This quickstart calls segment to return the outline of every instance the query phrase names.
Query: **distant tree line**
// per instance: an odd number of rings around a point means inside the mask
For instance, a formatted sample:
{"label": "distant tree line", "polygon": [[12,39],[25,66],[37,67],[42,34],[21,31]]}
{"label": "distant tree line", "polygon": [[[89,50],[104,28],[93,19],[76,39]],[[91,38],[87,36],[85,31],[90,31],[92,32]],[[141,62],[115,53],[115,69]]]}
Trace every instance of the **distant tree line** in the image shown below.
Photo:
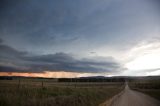
{"label": "distant tree line", "polygon": [[14,78],[7,76],[0,76],[0,80],[12,80]]}
{"label": "distant tree line", "polygon": [[125,78],[60,78],[59,77],[58,82],[125,82]]}
{"label": "distant tree line", "polygon": [[87,78],[56,78],[58,79],[54,78],[40,78],[36,77],[38,78],[32,77],[22,77],[10,76],[12,77],[8,76],[0,76],[0,80],[8,80],[19,79],[17,80],[24,79],[41,79],[42,80],[47,79],[45,80],[53,79],[59,82],[125,82],[126,78],[121,77],[123,78],[112,77],[108,78],[109,77],[99,78],[89,78],[91,77]]}

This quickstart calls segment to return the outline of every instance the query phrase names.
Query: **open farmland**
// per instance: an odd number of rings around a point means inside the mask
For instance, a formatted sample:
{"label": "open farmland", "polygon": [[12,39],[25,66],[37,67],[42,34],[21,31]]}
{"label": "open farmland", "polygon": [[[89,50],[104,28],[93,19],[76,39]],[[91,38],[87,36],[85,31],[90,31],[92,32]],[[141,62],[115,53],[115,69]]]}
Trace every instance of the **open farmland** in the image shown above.
{"label": "open farmland", "polygon": [[4,80],[0,80],[0,105],[3,106],[98,106],[99,104],[120,92],[124,87],[124,83],[122,82],[59,82],[55,79],[37,79],[19,78],[21,79]]}

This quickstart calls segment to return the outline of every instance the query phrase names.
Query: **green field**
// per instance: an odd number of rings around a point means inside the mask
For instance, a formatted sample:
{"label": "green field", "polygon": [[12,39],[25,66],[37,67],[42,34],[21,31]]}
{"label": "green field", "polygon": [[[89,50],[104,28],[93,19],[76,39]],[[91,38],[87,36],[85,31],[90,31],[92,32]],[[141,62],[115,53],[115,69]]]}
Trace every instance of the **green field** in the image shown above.
{"label": "green field", "polygon": [[97,106],[114,95],[118,93],[122,90],[124,86],[124,82],[58,82],[54,80],[50,79],[23,79],[17,80],[19,79],[15,79],[13,80],[0,80],[0,106]]}

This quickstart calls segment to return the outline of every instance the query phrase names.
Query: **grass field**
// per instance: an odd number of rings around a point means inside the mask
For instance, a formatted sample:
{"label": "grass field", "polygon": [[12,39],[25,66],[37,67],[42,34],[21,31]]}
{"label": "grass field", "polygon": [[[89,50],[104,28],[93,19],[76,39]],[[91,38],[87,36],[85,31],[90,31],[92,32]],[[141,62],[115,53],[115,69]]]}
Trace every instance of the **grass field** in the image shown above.
{"label": "grass field", "polygon": [[57,82],[53,80],[47,79],[48,80],[42,79],[23,79],[19,80],[17,79],[15,80],[0,80],[0,106],[97,106],[114,95],[118,93],[122,90],[124,86],[123,82],[107,82],[99,82],[95,83],[91,82],[64,82]]}
{"label": "grass field", "polygon": [[129,84],[131,89],[139,91],[149,95],[159,100],[160,100],[160,80],[158,79],[159,80],[154,80],[148,79],[150,80],[146,80],[140,79],[142,80],[135,80],[130,82]]}

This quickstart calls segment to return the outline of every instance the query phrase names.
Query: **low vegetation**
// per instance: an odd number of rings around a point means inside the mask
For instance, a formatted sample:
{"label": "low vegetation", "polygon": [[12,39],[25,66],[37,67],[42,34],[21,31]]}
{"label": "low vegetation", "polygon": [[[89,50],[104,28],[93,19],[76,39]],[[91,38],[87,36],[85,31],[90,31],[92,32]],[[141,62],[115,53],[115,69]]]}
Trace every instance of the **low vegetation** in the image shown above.
{"label": "low vegetation", "polygon": [[17,80],[19,79],[13,80],[14,79],[10,80],[0,80],[0,106],[97,106],[104,101],[109,98],[118,93],[122,90],[124,86],[123,82],[115,82],[117,83],[109,82],[98,83],[92,82],[80,82],[74,83],[76,82],[57,82],[52,80],[46,79],[48,80],[40,79],[25,79]]}
{"label": "low vegetation", "polygon": [[139,91],[149,95],[159,100],[160,100],[160,79],[141,79],[139,80],[134,80],[130,81],[130,83],[129,84],[131,89]]}

